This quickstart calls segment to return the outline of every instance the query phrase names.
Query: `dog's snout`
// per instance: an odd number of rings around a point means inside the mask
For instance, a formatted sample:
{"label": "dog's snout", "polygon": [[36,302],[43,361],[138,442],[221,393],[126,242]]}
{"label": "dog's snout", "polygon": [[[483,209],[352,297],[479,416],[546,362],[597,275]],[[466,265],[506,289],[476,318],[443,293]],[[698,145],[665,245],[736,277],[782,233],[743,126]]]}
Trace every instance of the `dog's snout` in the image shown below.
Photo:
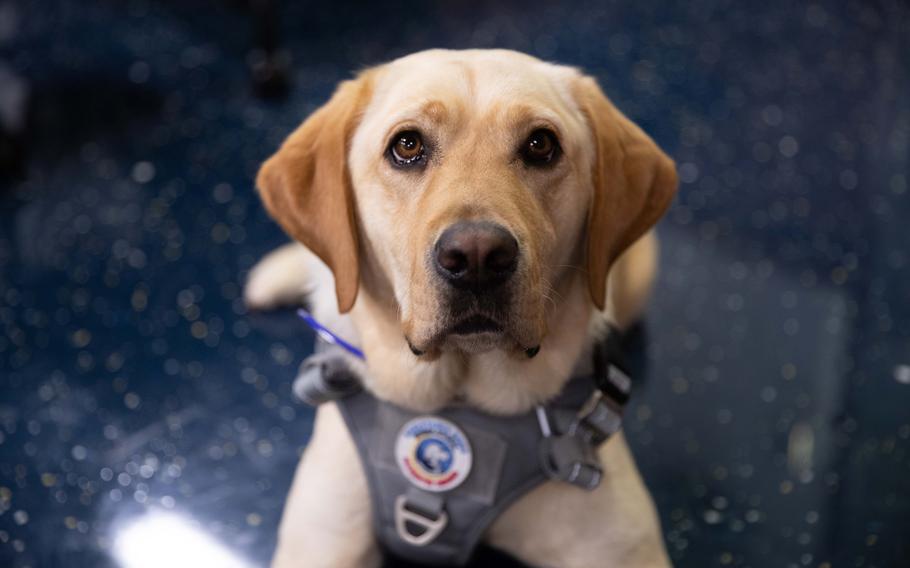
{"label": "dog's snout", "polygon": [[481,291],[500,285],[510,278],[515,271],[517,265],[519,250],[518,242],[508,230],[498,224],[487,222],[459,222],[446,229],[436,242],[434,258],[436,271],[453,286]]}

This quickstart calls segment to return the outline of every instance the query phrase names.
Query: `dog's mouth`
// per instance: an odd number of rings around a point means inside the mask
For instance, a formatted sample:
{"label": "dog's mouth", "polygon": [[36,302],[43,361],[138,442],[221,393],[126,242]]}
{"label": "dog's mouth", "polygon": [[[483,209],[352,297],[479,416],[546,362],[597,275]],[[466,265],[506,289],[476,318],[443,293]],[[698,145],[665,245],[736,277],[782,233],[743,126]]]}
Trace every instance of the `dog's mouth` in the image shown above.
{"label": "dog's mouth", "polygon": [[457,350],[472,353],[478,353],[502,346],[509,341],[510,333],[504,320],[482,312],[472,310],[466,314],[458,316],[450,316],[445,324],[426,340],[415,342],[406,336],[409,346],[414,354],[420,356],[427,354],[437,353],[441,350]]}
{"label": "dog's mouth", "polygon": [[501,347],[510,342],[505,324],[500,320],[485,314],[475,312],[456,320],[440,334],[439,343],[442,349],[453,349],[467,353],[478,353]]}
{"label": "dog's mouth", "polygon": [[535,354],[542,337],[531,318],[525,318],[516,312],[513,299],[506,297],[472,297],[457,297],[443,305],[436,317],[423,319],[424,326],[411,327],[408,322],[404,322],[405,338],[410,349],[416,356],[437,357],[443,352],[459,352],[465,354],[478,354],[497,349],[509,352],[527,353],[530,349]]}
{"label": "dog's mouth", "polygon": [[492,318],[481,314],[475,314],[462,319],[453,325],[448,330],[448,334],[462,336],[466,336],[483,333],[499,333],[503,332],[503,326]]}

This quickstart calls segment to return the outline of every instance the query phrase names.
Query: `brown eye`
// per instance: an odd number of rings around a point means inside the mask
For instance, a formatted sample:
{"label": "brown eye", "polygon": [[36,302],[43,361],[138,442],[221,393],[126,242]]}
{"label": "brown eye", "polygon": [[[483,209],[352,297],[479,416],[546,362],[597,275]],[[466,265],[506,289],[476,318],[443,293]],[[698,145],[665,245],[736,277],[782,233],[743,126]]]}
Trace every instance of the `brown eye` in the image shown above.
{"label": "brown eye", "polygon": [[393,163],[398,166],[410,166],[422,162],[425,155],[425,148],[421,137],[419,133],[415,131],[404,131],[395,135],[389,148],[389,154]]}
{"label": "brown eye", "polygon": [[521,154],[527,164],[532,165],[542,165],[550,163],[556,156],[559,150],[558,142],[555,135],[552,131],[545,129],[538,129],[531,133],[524,145]]}

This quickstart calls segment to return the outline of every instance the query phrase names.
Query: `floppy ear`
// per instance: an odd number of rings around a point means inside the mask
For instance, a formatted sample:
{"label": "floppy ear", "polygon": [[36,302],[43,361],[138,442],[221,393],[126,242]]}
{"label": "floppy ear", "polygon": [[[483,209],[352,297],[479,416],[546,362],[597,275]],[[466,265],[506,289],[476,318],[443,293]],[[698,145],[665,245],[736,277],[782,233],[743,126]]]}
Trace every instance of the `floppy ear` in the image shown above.
{"label": "floppy ear", "polygon": [[348,144],[369,96],[370,86],[366,76],[340,84],[329,102],[319,109],[285,140],[280,149],[260,167],[256,182],[262,199],[269,213],[291,237],[301,242],[322,260],[333,271],[339,310],[344,313],[350,310],[357,296],[359,278],[358,243],[352,187],[347,166]]}
{"label": "floppy ear", "polygon": [[593,133],[596,148],[593,169],[593,196],[589,211],[586,259],[589,291],[596,307],[601,310],[605,308],[607,275],[612,264],[627,248],[650,229],[665,212],[677,189],[677,176],[674,163],[644,132],[621,113],[607,98],[592,77],[582,77],[576,84],[575,95]]}

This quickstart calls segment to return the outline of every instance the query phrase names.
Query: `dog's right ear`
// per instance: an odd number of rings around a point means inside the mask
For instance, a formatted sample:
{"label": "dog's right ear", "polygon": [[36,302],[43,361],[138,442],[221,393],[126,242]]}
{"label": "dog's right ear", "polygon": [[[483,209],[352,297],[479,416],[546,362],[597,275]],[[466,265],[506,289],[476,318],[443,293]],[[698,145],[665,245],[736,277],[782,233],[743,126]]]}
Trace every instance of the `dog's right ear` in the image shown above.
{"label": "dog's right ear", "polygon": [[269,213],[291,237],[302,243],[321,259],[333,271],[339,311],[343,314],[351,309],[357,296],[359,281],[358,241],[353,190],[347,166],[348,145],[371,92],[369,76],[365,74],[358,78],[342,83],[328,102],[313,114],[287,138],[278,151],[263,164],[259,171],[256,182],[262,199]]}

